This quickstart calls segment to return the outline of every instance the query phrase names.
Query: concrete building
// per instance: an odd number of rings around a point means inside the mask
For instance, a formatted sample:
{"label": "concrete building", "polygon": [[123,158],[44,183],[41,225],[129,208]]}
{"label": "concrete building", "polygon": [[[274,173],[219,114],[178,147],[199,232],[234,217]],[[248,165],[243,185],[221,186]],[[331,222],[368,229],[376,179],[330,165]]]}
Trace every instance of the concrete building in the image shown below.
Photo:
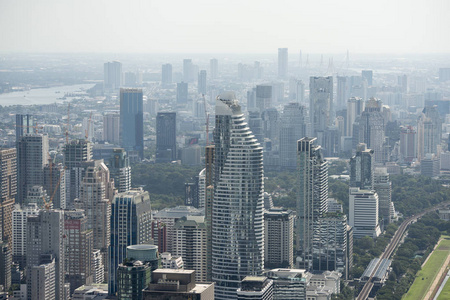
{"label": "concrete building", "polygon": [[103,141],[107,142],[111,144],[119,145],[120,143],[120,114],[118,113],[108,113],[103,116],[103,130],[102,135]]}
{"label": "concrete building", "polygon": [[115,148],[111,157],[109,161],[108,167],[110,172],[110,175],[114,182],[115,187],[119,193],[125,192],[131,189],[131,168],[128,155],[126,151],[122,148]]}
{"label": "concrete building", "polygon": [[161,82],[163,87],[167,87],[171,85],[172,85],[172,65],[167,63],[162,65],[162,75]]}
{"label": "concrete building", "polygon": [[283,78],[287,78],[288,72],[288,48],[278,48],[278,77]]}
{"label": "concrete building", "polygon": [[140,188],[137,189],[132,189],[127,192],[117,194],[114,198],[111,205],[111,216],[110,221],[111,235],[109,251],[109,269],[108,286],[110,295],[115,295],[117,291],[117,277],[116,273],[118,265],[123,262],[126,257],[126,246],[149,243],[151,239],[151,209],[149,193]]}
{"label": "concrete building", "polygon": [[218,77],[219,72],[218,71],[218,60],[215,58],[211,59],[210,60],[210,73],[211,79],[217,79]]}
{"label": "concrete building", "polygon": [[310,105],[309,109],[310,113],[310,118],[313,130],[313,135],[318,138],[319,144],[322,144],[322,133],[326,128],[332,124],[333,104],[333,77],[310,77]]}
{"label": "concrete building", "polygon": [[[65,299],[65,277],[64,279],[65,263],[64,232],[64,212],[59,210],[41,210],[38,215],[32,215],[27,218],[27,239],[26,256],[27,274],[31,274],[35,272],[36,276],[27,276],[28,299]],[[54,297],[44,298],[39,296],[35,298],[38,294],[36,289],[43,282],[49,285],[45,290],[54,290]],[[51,277],[53,272],[54,280],[48,280],[47,275]],[[40,268],[43,268],[43,272],[39,272]]]}
{"label": "concrete building", "polygon": [[237,289],[237,300],[273,300],[273,281],[263,276],[246,276],[241,282],[241,287]]}
{"label": "concrete building", "polygon": [[92,280],[94,284],[99,284],[104,282],[105,278],[105,272],[107,261],[103,261],[103,257],[107,255],[102,255],[102,252],[98,249],[94,249],[92,252],[92,261],[91,265],[92,271]]}
{"label": "concrete building", "polygon": [[6,241],[0,241],[0,286],[4,289],[2,290],[6,291],[11,287],[12,281],[12,252],[10,243]]}
{"label": "concrete building", "polygon": [[306,118],[306,108],[298,103],[290,103],[284,106],[283,113],[280,119],[279,145],[280,161],[280,167],[294,169],[297,167],[297,141],[300,139],[305,137],[307,133]]}
{"label": "concrete building", "polygon": [[184,268],[196,271],[196,281],[201,282],[207,282],[206,249],[207,245],[206,240],[206,226],[203,215],[195,217],[191,216],[188,216],[177,221],[174,227],[175,235],[173,255],[180,256],[183,258]]}
{"label": "concrete building", "polygon": [[20,141],[21,137],[25,135],[34,133],[34,127],[35,125],[34,116],[29,114],[16,114],[16,130],[15,128],[16,134],[16,143]]}
{"label": "concrete building", "polygon": [[379,201],[379,217],[383,219],[384,223],[386,224],[390,223],[393,216],[390,212],[391,204],[391,196],[392,190],[390,178],[386,168],[377,167],[374,172],[373,183],[373,188],[378,195]]}
{"label": "concrete building", "polygon": [[1,229],[0,240],[9,244],[9,248],[11,252],[13,245],[13,233],[12,216],[14,208],[15,200],[17,193],[17,164],[16,149],[0,149],[0,182],[1,186],[0,199],[0,223]]}
{"label": "concrete building", "polygon": [[423,110],[418,119],[417,126],[418,143],[417,148],[418,154],[418,159],[421,160],[429,153],[439,155],[438,148],[441,144],[442,128],[442,121],[440,117],[436,106],[426,106]]}
{"label": "concrete building", "polygon": [[421,169],[420,167],[421,175],[422,175],[430,177],[434,177],[439,176],[440,172],[440,162],[439,158],[431,153],[427,153],[420,163]]}
{"label": "concrete building", "polygon": [[95,285],[83,286],[77,288],[74,292],[72,296],[72,300],[100,300],[108,298],[107,284],[93,284]]}
{"label": "concrete building", "polygon": [[162,163],[175,161],[177,158],[177,151],[176,138],[177,134],[176,121],[176,112],[160,112],[157,114],[156,127],[156,162]]}
{"label": "concrete building", "polygon": [[353,125],[355,121],[361,114],[364,110],[364,103],[363,99],[354,97],[353,97],[347,100],[347,114],[346,135],[349,136],[353,136]]}
{"label": "concrete building", "polygon": [[294,245],[294,212],[290,210],[286,210],[282,208],[272,208],[268,210],[265,210],[264,214],[265,234],[265,259],[264,263],[266,268],[278,266],[279,267],[294,267],[294,261],[293,251]]}
{"label": "concrete building", "polygon": [[120,88],[120,145],[126,150],[130,157],[136,158],[142,160],[144,157],[143,150],[144,152],[143,131],[144,131],[143,124],[143,94],[142,89],[126,89]]}
{"label": "concrete building", "polygon": [[412,162],[416,157],[417,159],[417,134],[416,130],[412,127],[410,126],[405,126],[407,127],[402,126],[400,129],[400,152],[401,160],[405,162]]}
{"label": "concrete building", "polygon": [[176,96],[177,104],[187,104],[189,96],[188,91],[188,83],[186,82],[179,82],[181,83],[177,83],[177,87],[176,92],[177,92]]}
{"label": "concrete building", "polygon": [[206,94],[207,88],[207,74],[206,70],[201,70],[198,75],[198,82],[197,89],[198,93],[202,94]]}
{"label": "concrete building", "polygon": [[265,274],[269,279],[273,280],[273,300],[306,300],[306,289],[309,284],[309,281],[312,275],[312,274],[303,269],[286,269],[276,268],[278,269],[273,269],[265,273]]}
{"label": "concrete building", "polygon": [[323,157],[320,146],[314,145],[316,138],[309,138],[305,137],[298,141],[298,153],[299,191],[297,203],[298,224],[297,227],[297,248],[304,268],[308,270],[312,268],[313,235],[314,233],[313,225],[327,212],[328,186],[328,163]]}
{"label": "concrete building", "polygon": [[75,289],[83,285],[89,285],[93,283],[92,253],[93,251],[93,231],[88,229],[87,218],[83,210],[67,210],[64,212],[65,246],[65,257],[66,263],[65,278],[66,282],[70,284],[70,294],[73,294]]}
{"label": "concrete building", "polygon": [[361,238],[367,235],[374,238],[378,237],[381,233],[379,225],[379,200],[376,192],[368,190],[361,190],[358,188],[350,188],[349,199],[349,225],[353,227],[353,236],[356,238]]}
{"label": "concrete building", "polygon": [[256,92],[255,105],[257,110],[260,114],[265,110],[271,108],[272,106],[273,99],[272,86],[267,84],[263,84],[265,85],[257,85],[256,88]]}
{"label": "concrete building", "polygon": [[28,268],[28,281],[27,285],[28,291],[28,300],[46,300],[57,299],[56,292],[56,287],[55,280],[57,280],[56,273],[56,266],[55,259],[50,255],[49,260],[43,259],[40,264]]}
{"label": "concrete building", "polygon": [[181,256],[172,256],[172,254],[168,252],[164,252],[160,254],[161,264],[161,268],[164,269],[174,269],[172,270],[184,269],[184,262]]}
{"label": "concrete building", "polygon": [[[236,290],[244,277],[261,274],[264,268],[264,227],[263,204],[263,153],[262,148],[246,124],[241,108],[233,92],[226,92],[216,98],[216,123],[214,134],[215,153],[214,158],[214,194],[212,210],[212,280],[216,282],[215,299],[237,299]],[[241,258],[236,262],[236,257]],[[238,175],[235,174],[238,168]]]}
{"label": "concrete building", "polygon": [[367,148],[366,144],[362,143],[357,146],[356,153],[350,160],[350,187],[358,187],[361,189],[366,189],[370,190],[373,188],[374,172],[374,151]]}
{"label": "concrete building", "polygon": [[191,300],[214,300],[214,283],[201,283],[203,284],[196,283],[194,270],[182,270],[158,269],[152,273],[152,279],[148,287],[143,292],[144,300],[168,300],[175,299],[184,300],[182,299]]}
{"label": "concrete building", "polygon": [[104,88],[105,92],[113,92],[117,90],[122,86],[123,82],[122,62],[114,61],[112,62],[108,62],[104,63]]}
{"label": "concrete building", "polygon": [[192,82],[195,80],[194,77],[195,73],[194,72],[194,66],[192,62],[192,59],[184,59],[183,62],[183,81],[186,82]]}
{"label": "concrete building", "polygon": [[12,237],[13,245],[12,251],[13,255],[13,262],[19,263],[20,269],[24,269],[26,265],[26,256],[27,234],[26,227],[27,229],[27,220],[28,216],[37,215],[39,214],[39,209],[36,203],[32,203],[21,207],[19,204],[15,204],[12,216],[12,223],[13,233]]}
{"label": "concrete building", "polygon": [[124,262],[118,265],[117,272],[117,291],[118,299],[123,300],[143,300],[143,290],[147,287],[150,282],[151,278],[151,269],[150,265],[142,262],[138,260],[131,260],[127,258]]}
{"label": "concrete building", "polygon": [[43,169],[48,161],[48,150],[49,152],[48,136],[40,134],[28,134],[21,137],[17,144],[17,199],[19,204],[24,203],[28,189],[33,186],[39,185],[43,186]]}

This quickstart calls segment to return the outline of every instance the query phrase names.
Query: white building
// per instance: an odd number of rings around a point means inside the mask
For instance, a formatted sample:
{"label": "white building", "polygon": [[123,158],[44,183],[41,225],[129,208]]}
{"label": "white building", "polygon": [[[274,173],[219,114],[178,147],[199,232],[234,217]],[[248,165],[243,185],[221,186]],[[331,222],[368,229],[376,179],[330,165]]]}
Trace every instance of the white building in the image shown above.
{"label": "white building", "polygon": [[379,236],[381,232],[378,221],[379,213],[379,200],[376,192],[367,190],[361,190],[358,188],[350,188],[349,199],[349,225],[354,228],[353,234],[355,238],[360,238],[367,235],[375,238]]}
{"label": "white building", "polygon": [[13,222],[13,249],[12,247],[13,255],[13,261],[18,262],[21,268],[25,268],[26,260],[27,230],[27,220],[28,216],[35,215],[39,215],[39,209],[36,203],[32,203],[22,207],[16,203],[12,218]]}
{"label": "white building", "polygon": [[167,252],[164,252],[160,254],[161,264],[161,268],[164,269],[183,269],[184,267],[184,263],[182,257],[178,256],[172,256],[171,253]]}

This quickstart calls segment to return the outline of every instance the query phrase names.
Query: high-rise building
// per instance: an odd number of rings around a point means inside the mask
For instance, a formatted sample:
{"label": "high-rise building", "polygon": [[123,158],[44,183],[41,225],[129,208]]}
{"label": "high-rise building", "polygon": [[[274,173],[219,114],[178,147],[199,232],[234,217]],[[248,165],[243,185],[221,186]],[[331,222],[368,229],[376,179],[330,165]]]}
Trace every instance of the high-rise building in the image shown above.
{"label": "high-rise building", "polygon": [[272,87],[273,86],[265,84],[267,85],[257,85],[256,88],[256,98],[255,103],[257,110],[261,113],[265,110],[272,107]]}
{"label": "high-rise building", "polygon": [[56,260],[51,254],[47,254],[42,256],[40,260],[40,264],[29,267],[28,272],[28,277],[29,277],[27,285],[28,291],[28,299],[32,300],[49,299],[56,299],[56,287],[55,282],[57,274],[56,273]]}
{"label": "high-rise building", "polygon": [[306,137],[299,140],[297,150],[298,150],[299,194],[297,202],[298,225],[297,228],[297,248],[299,251],[301,261],[306,269],[310,269],[312,256],[313,246],[314,225],[327,211],[328,189],[328,164],[322,154],[320,146],[314,145],[316,138],[310,138]]}
{"label": "high-rise building", "polygon": [[186,82],[190,82],[194,81],[194,66],[192,62],[192,59],[184,59],[183,62],[183,81]]}
{"label": "high-rise building", "polygon": [[143,300],[143,290],[147,287],[150,282],[151,278],[151,269],[149,265],[142,262],[138,260],[131,260],[127,258],[124,262],[119,264],[117,270],[117,284],[118,288],[117,291],[118,299],[124,299]]}
{"label": "high-rise building", "polygon": [[205,216],[205,220],[207,231],[207,280],[208,282],[212,281],[212,212],[213,214],[212,208],[214,196],[214,163],[215,145],[207,145],[205,148],[205,198],[204,202]]}
{"label": "high-rise building", "polygon": [[336,103],[336,109],[339,110],[345,108],[347,101],[350,97],[350,89],[348,79],[348,77],[344,76],[337,76],[337,82]]}
{"label": "high-rise building", "polygon": [[104,63],[104,87],[105,91],[112,92],[116,91],[117,90],[122,86],[123,82],[122,65],[121,63],[117,61],[112,61],[114,62],[110,62]]}
{"label": "high-rise building", "polygon": [[371,70],[362,70],[361,73],[362,77],[367,81],[368,86],[372,86],[373,84],[373,71]]}
{"label": "high-rise building", "polygon": [[260,145],[264,145],[264,141],[263,124],[260,112],[256,111],[250,111],[248,117],[248,124],[249,128],[252,132]]}
{"label": "high-rise building", "polygon": [[379,201],[379,217],[383,219],[384,223],[387,224],[391,222],[391,216],[390,212],[391,204],[391,183],[389,175],[386,168],[375,168],[373,180],[373,188],[378,195]]}
{"label": "high-rise building", "polygon": [[207,248],[206,240],[207,234],[206,229],[206,225],[204,221],[204,217],[202,216],[192,217],[194,216],[189,216],[176,222],[174,229],[175,234],[173,255],[181,256],[183,259],[185,269],[191,269],[196,271],[196,281],[201,282],[206,282],[207,278],[206,273],[207,273],[206,246]]}
{"label": "high-rise building", "polygon": [[24,115],[22,114],[16,114],[16,142],[19,142],[22,136],[27,135],[25,134],[30,134],[34,133],[34,128],[33,128],[35,125],[34,116],[29,114]]}
{"label": "high-rise building", "polygon": [[156,162],[171,162],[177,160],[176,134],[176,112],[160,112],[157,114],[156,127]]}
{"label": "high-rise building", "polygon": [[267,278],[263,276],[246,276],[241,282],[241,286],[237,290],[237,300],[273,300],[273,280]]}
{"label": "high-rise building", "polygon": [[362,143],[357,146],[356,154],[350,159],[350,187],[358,187],[361,189],[365,189],[369,190],[373,189],[373,179],[374,165],[373,150],[367,148],[365,144]]}
{"label": "high-rise building", "polygon": [[353,236],[356,238],[361,238],[367,235],[374,238],[378,237],[381,233],[379,225],[379,200],[376,192],[368,190],[362,190],[358,188],[350,188],[349,199],[349,225],[353,227]]}
{"label": "high-rise building", "polygon": [[13,244],[13,234],[12,217],[14,208],[15,198],[17,194],[17,172],[16,153],[16,149],[12,148],[10,149],[0,148],[0,182],[1,186],[0,199],[0,226],[1,231],[0,238],[3,242],[8,242],[10,251],[11,251]]}
{"label": "high-rise building", "polygon": [[356,118],[360,116],[364,109],[364,101],[360,98],[353,97],[347,100],[347,125],[346,127],[347,131],[346,135],[349,136],[353,136],[353,123],[355,122]]}
{"label": "high-rise building", "polygon": [[411,126],[401,126],[400,129],[400,156],[402,161],[407,162],[412,162],[416,157],[417,159],[417,133],[415,129]]}
{"label": "high-rise building", "polygon": [[305,86],[302,80],[297,79],[293,77],[290,78],[289,87],[289,100],[292,101],[297,102],[301,104],[304,104],[305,98],[304,91],[305,93]]}
{"label": "high-rise building", "polygon": [[127,152],[130,156],[137,157],[142,160],[143,158],[144,145],[143,140],[143,94],[142,89],[120,89],[120,141],[121,145]]}
{"label": "high-rise building", "polygon": [[0,284],[2,287],[4,291],[6,291],[10,289],[12,280],[12,252],[10,243],[6,241],[1,241],[0,239]]}
{"label": "high-rise building", "polygon": [[43,186],[43,169],[48,161],[48,154],[49,150],[48,137],[47,135],[37,134],[28,134],[21,137],[17,144],[17,176],[18,180],[17,191],[17,198],[19,203],[22,204],[27,194],[27,191],[30,187],[38,185]]}
{"label": "high-rise building", "polygon": [[64,229],[64,212],[59,210],[41,210],[38,215],[34,215],[28,216],[27,223],[27,245],[26,250],[27,274],[32,274],[33,270],[36,271],[35,267],[40,266],[45,269],[45,265],[49,263],[55,265],[49,268],[54,268],[54,271],[49,270],[40,275],[38,274],[27,277],[27,299],[42,299],[35,297],[38,287],[42,282],[46,282],[45,280],[41,281],[43,276],[49,272],[54,272],[54,280],[48,283],[54,286],[55,298],[41,298],[44,299],[66,299],[64,290],[65,282],[64,276],[65,268]]}
{"label": "high-rise building", "polygon": [[66,207],[71,207],[75,199],[80,197],[80,188],[81,182],[85,174],[86,168],[86,162],[91,161],[92,157],[92,144],[84,139],[77,140],[73,140],[64,146],[63,152],[64,156],[64,165],[66,173],[65,177],[66,187]]}
{"label": "high-rise building", "polygon": [[211,59],[210,60],[210,73],[211,79],[217,79],[218,77],[218,60],[215,58]]}
{"label": "high-rise building", "polygon": [[197,89],[198,87],[198,93],[202,94],[206,94],[207,88],[207,74],[206,70],[201,70],[198,75],[198,84]]}
{"label": "high-rise building", "polygon": [[297,166],[297,141],[306,136],[306,108],[298,103],[288,103],[284,108],[280,123],[279,145],[280,161],[280,167],[289,168],[295,169]]}
{"label": "high-rise building", "polygon": [[44,167],[43,188],[45,190],[52,201],[53,208],[58,209],[66,209],[66,186],[65,177],[66,173],[63,164],[56,164],[49,160],[49,164]]}
{"label": "high-rise building", "polygon": [[104,273],[107,274],[107,253],[110,242],[110,232],[111,201],[114,196],[113,190],[114,188],[114,184],[110,179],[109,170],[101,159],[89,163],[86,169],[85,175],[80,185],[80,195],[74,204],[75,208],[84,210],[86,212],[87,220],[87,228],[93,232],[93,248],[100,250],[105,266]]}
{"label": "high-rise building", "polygon": [[329,76],[330,77],[310,77],[310,119],[312,124],[314,137],[318,137],[319,144],[322,144],[321,137],[322,134],[328,126],[330,126],[332,122],[333,106],[333,77]]}
{"label": "high-rise building", "polygon": [[66,262],[65,279],[70,285],[70,294],[72,294],[75,289],[83,285],[89,285],[93,283],[92,255],[93,249],[93,232],[87,226],[87,218],[83,210],[64,210],[65,248],[65,258]]}
{"label": "high-rise building", "polygon": [[120,193],[115,196],[112,202],[110,223],[111,231],[111,237],[109,251],[109,268],[108,287],[110,295],[115,295],[117,291],[117,267],[123,262],[126,257],[126,246],[149,243],[151,239],[151,209],[149,193],[140,188],[138,189],[132,189],[124,193]]}
{"label": "high-rise building", "polygon": [[161,82],[162,80],[162,86],[165,87],[170,86],[172,83],[172,65],[167,63],[162,65],[162,77]]}
{"label": "high-rise building", "polygon": [[278,77],[282,78],[286,78],[288,74],[288,48],[278,48]]}
{"label": "high-rise building", "polygon": [[423,159],[427,153],[438,154],[438,147],[441,143],[442,129],[442,121],[437,110],[437,106],[426,106],[423,110],[421,114],[418,119],[417,125],[418,145],[417,149],[418,155],[419,160]]}
{"label": "high-rise building", "polygon": [[177,83],[177,92],[176,96],[177,104],[186,104],[188,101],[188,83],[186,82],[179,82],[181,83]]}
{"label": "high-rise building", "polygon": [[272,208],[265,211],[264,215],[265,233],[265,242],[264,240],[265,248],[264,252],[265,254],[265,259],[264,263],[266,268],[274,267],[274,266],[290,268],[294,266],[293,247],[294,249],[294,212],[290,210],[286,210],[281,208]]}
{"label": "high-rise building", "polygon": [[116,113],[108,113],[103,116],[103,140],[107,142],[112,144],[119,145],[120,141],[120,134],[119,136],[120,128],[120,114]]}
{"label": "high-rise building", "polygon": [[111,177],[114,181],[115,187],[119,193],[125,192],[131,189],[131,168],[127,154],[125,150],[121,148],[115,148],[111,157],[108,165]]}
{"label": "high-rise building", "polygon": [[[245,276],[261,274],[264,267],[264,237],[263,196],[264,189],[263,174],[262,148],[256,140],[254,136],[247,126],[239,104],[233,92],[226,92],[216,98],[216,124],[214,132],[215,153],[214,158],[214,196],[212,208],[212,280],[216,282],[215,299],[236,299],[236,290]],[[239,168],[238,177],[235,173]]]}
{"label": "high-rise building", "polygon": [[13,254],[13,262],[19,263],[20,269],[24,269],[26,265],[26,257],[27,235],[27,220],[28,216],[35,215],[39,215],[39,209],[36,203],[32,203],[21,207],[19,204],[15,204],[12,218],[13,228],[13,246],[12,250]]}

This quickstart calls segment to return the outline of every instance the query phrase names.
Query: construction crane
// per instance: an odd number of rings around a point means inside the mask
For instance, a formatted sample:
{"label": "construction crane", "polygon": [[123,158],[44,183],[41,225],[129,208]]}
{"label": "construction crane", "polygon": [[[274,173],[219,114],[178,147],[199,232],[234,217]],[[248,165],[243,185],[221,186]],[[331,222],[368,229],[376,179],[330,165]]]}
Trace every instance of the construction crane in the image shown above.
{"label": "construction crane", "polygon": [[[60,185],[61,181],[63,175],[60,175],[59,179],[51,196],[48,202],[46,200],[44,195],[42,195],[42,197],[44,204],[44,208],[47,210],[51,209],[52,202]],[[64,167],[64,169],[63,174],[66,169],[66,167]]]}
{"label": "construction crane", "polygon": [[87,126],[87,129],[85,131],[85,139],[87,142],[89,137],[89,133],[92,117],[92,111],[91,111]]}
{"label": "construction crane", "polygon": [[69,133],[70,117],[70,103],[68,103],[67,118],[67,122],[65,134],[66,140],[66,144],[70,143],[69,142]]}
{"label": "construction crane", "polygon": [[205,96],[206,95],[202,93],[202,96],[204,103],[205,116],[206,122],[206,146],[210,145],[209,144],[209,114],[207,108],[207,104]]}

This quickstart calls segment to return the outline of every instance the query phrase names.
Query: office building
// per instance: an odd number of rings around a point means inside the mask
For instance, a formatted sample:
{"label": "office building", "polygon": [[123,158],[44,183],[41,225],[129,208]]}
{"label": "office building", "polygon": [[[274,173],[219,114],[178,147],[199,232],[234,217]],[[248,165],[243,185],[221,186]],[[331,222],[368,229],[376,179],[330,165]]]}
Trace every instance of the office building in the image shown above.
{"label": "office building", "polygon": [[181,256],[183,259],[185,269],[196,270],[196,281],[201,282],[206,282],[207,278],[206,274],[207,270],[206,265],[206,246],[207,248],[206,239],[206,226],[203,215],[195,217],[191,216],[178,220],[174,226],[175,236],[174,245],[173,250],[174,248],[173,254],[177,256]]}
{"label": "office building", "polygon": [[10,289],[12,281],[12,252],[10,243],[7,242],[9,241],[1,241],[0,239],[0,286],[4,289],[2,290],[7,291]]}
{"label": "office building", "polygon": [[112,61],[114,62],[110,62],[104,63],[104,90],[107,92],[113,92],[117,90],[122,86],[123,82],[122,64],[121,63],[117,61]]}
{"label": "office building", "polygon": [[347,120],[346,129],[346,135],[349,136],[353,136],[353,125],[356,119],[360,116],[364,109],[364,101],[360,98],[353,97],[347,100],[347,115],[346,122]]}
{"label": "office building", "polygon": [[103,116],[103,141],[110,143],[110,144],[119,145],[120,141],[120,114],[116,113],[108,113]]}
{"label": "office building", "polygon": [[117,272],[117,280],[118,292],[117,290],[118,299],[141,300],[143,299],[143,290],[147,287],[150,282],[151,278],[151,269],[150,265],[138,260],[132,260],[127,258],[124,262],[118,265]]}
{"label": "office building", "polygon": [[102,300],[108,298],[107,284],[94,284],[92,285],[88,285],[82,286],[76,289],[73,294],[72,296],[72,300]]}
{"label": "office building", "polygon": [[210,60],[210,75],[211,79],[217,79],[218,77],[218,60],[215,58],[211,59]]}
{"label": "office building", "polygon": [[33,215],[39,215],[39,209],[36,203],[32,203],[21,207],[19,204],[15,204],[12,216],[12,226],[13,230],[12,243],[13,262],[19,263],[20,269],[24,269],[26,265],[26,256],[27,234],[27,220],[28,216]]}
{"label": "office building", "polygon": [[374,238],[378,237],[381,233],[379,225],[379,199],[376,192],[368,190],[362,190],[358,188],[350,188],[349,199],[349,225],[353,227],[353,236],[356,238],[361,238],[367,235],[368,236]]}
{"label": "office building", "polygon": [[297,166],[297,141],[306,136],[307,131],[306,120],[306,108],[298,103],[290,103],[284,106],[283,114],[280,119],[279,147],[280,159],[280,167],[287,168],[295,169]]}
{"label": "office building", "polygon": [[176,112],[160,112],[157,114],[156,127],[156,162],[161,163],[171,162],[177,160],[176,129]]}
{"label": "office building", "polygon": [[392,190],[390,178],[386,168],[377,167],[379,168],[375,168],[373,180],[373,190],[375,190],[378,195],[379,201],[379,217],[383,219],[384,223],[387,224],[391,222],[392,217],[390,212],[391,204],[391,194]]}
{"label": "office building", "polygon": [[161,80],[162,84],[163,87],[167,87],[171,85],[172,83],[172,65],[167,63],[162,65],[162,76]]}
{"label": "office building", "polygon": [[43,168],[48,162],[48,150],[49,152],[48,136],[40,134],[29,134],[21,137],[17,144],[17,176],[18,180],[17,187],[17,195],[18,203],[22,204],[27,194],[28,189],[37,185],[43,186]]}
{"label": "office building", "polygon": [[312,276],[312,274],[303,269],[286,269],[279,268],[273,269],[264,274],[273,281],[273,300],[302,300],[306,299],[306,291],[309,281]]}
{"label": "office building", "polygon": [[403,162],[412,162],[416,157],[417,159],[417,133],[415,129],[411,126],[401,126],[400,129],[400,157]]}
{"label": "office building", "polygon": [[[31,274],[35,272],[36,276],[27,276],[27,299],[65,299],[65,281],[64,277],[65,265],[64,230],[64,212],[59,210],[40,210],[39,214],[29,216],[27,220],[27,239],[26,256],[27,274]],[[54,289],[55,298],[45,298],[36,297],[38,294],[37,290],[43,282],[47,283],[47,279],[49,285],[53,286],[44,289]],[[54,280],[49,280],[46,276],[54,272]],[[39,273],[36,267],[45,269]]]}
{"label": "office building", "polygon": [[350,97],[350,90],[349,86],[348,77],[344,76],[337,76],[337,80],[336,105],[336,109],[339,110],[345,108],[347,102]]}
{"label": "office building", "polygon": [[152,271],[157,269],[159,266],[159,264],[158,247],[154,245],[145,244],[142,244],[138,245],[131,245],[127,247],[126,251],[127,258],[134,260],[137,260],[145,263],[149,263]]}
{"label": "office building", "polygon": [[182,270],[162,269],[158,269],[153,272],[151,281],[147,288],[143,292],[143,300],[168,300],[172,299],[187,300],[211,300],[215,299],[214,292],[215,287],[214,283],[197,283],[195,279],[195,270]]}
{"label": "office building", "polygon": [[181,83],[177,83],[177,92],[176,96],[177,104],[187,104],[189,96],[188,93],[188,83],[186,82],[179,82]]}
{"label": "office building", "polygon": [[110,179],[109,170],[101,159],[89,163],[86,169],[85,175],[80,185],[80,196],[74,203],[75,208],[84,210],[87,214],[87,228],[93,232],[93,249],[100,250],[102,257],[102,261],[104,264],[104,273],[107,274],[107,268],[106,264],[107,260],[107,253],[110,242],[110,232],[111,201],[114,196],[114,184]]}
{"label": "office building", "polygon": [[202,94],[206,94],[207,88],[207,74],[206,70],[201,70],[198,75],[198,86],[197,84],[198,93]]}
{"label": "office building", "polygon": [[107,262],[103,260],[102,252],[98,249],[94,249],[92,252],[92,261],[91,265],[92,271],[92,280],[94,284],[99,284],[104,282],[105,276],[105,266]]}
{"label": "office building", "polygon": [[132,189],[127,192],[117,194],[114,198],[111,205],[111,219],[110,217],[111,237],[109,251],[109,268],[108,287],[110,295],[115,295],[117,291],[117,268],[119,264],[123,262],[126,257],[126,246],[149,243],[151,239],[151,221],[152,223],[151,212],[150,197],[148,192],[143,191],[143,188]]}
{"label": "office building", "polygon": [[54,209],[66,209],[66,183],[65,179],[66,173],[64,167],[61,163],[56,164],[49,160],[49,164],[44,167],[43,184],[43,188],[51,200],[51,203]]}
{"label": "office building", "polygon": [[277,267],[282,267],[289,268],[294,266],[294,258],[293,254],[294,242],[294,212],[290,210],[286,210],[282,208],[272,208],[268,210],[265,210],[264,214],[265,234],[265,239],[264,243],[265,247],[264,254],[265,252],[265,259],[264,264],[266,268]]}
{"label": "office building", "polygon": [[263,120],[262,122],[262,120],[260,112],[256,111],[250,111],[248,117],[248,124],[249,128],[252,132],[260,145],[264,145]]}
{"label": "office building", "polygon": [[362,77],[367,81],[368,86],[373,86],[373,71],[371,70],[362,70],[361,73]]}
{"label": "office building", "polygon": [[142,89],[120,89],[120,143],[130,156],[137,157],[142,160],[144,148],[143,139],[143,94]]}
{"label": "office building", "polygon": [[13,246],[13,226],[12,218],[17,190],[17,168],[16,149],[12,148],[10,149],[0,148],[0,182],[1,186],[0,199],[0,240],[8,243],[10,252]]}
{"label": "office building", "polygon": [[70,285],[70,295],[74,292],[75,289],[83,285],[88,285],[93,283],[92,255],[93,249],[93,232],[87,228],[87,218],[83,210],[64,210],[65,248],[65,256],[66,262],[65,279]]}
{"label": "office building", "polygon": [[330,77],[310,77],[310,119],[312,124],[314,137],[318,137],[319,144],[322,144],[321,137],[322,134],[328,126],[330,126],[332,122],[333,106],[333,77],[329,76]]}
{"label": "office building", "polygon": [[279,139],[279,128],[280,118],[279,113],[277,109],[272,107],[267,109],[262,112],[261,117],[263,125],[263,130],[264,138],[270,139],[272,142],[280,140]]}
{"label": "office building", "polygon": [[278,77],[281,78],[287,78],[288,72],[288,48],[278,48]]}
{"label": "office building", "polygon": [[39,265],[31,266],[28,270],[28,275],[29,279],[27,285],[28,291],[29,291],[27,299],[33,300],[37,300],[46,299],[44,300],[56,299],[56,286],[55,282],[57,274],[56,273],[56,262],[54,257],[50,254],[43,257]]}
{"label": "office building", "polygon": [[192,59],[184,59],[183,62],[183,81],[186,82],[190,82],[194,81],[194,66],[192,62]]}
{"label": "office building", "polygon": [[172,254],[168,252],[164,252],[160,254],[160,265],[162,269],[170,269],[177,270],[184,269],[184,262],[181,256],[172,256]]}
{"label": "office building", "polygon": [[131,168],[128,156],[126,151],[122,148],[115,148],[111,157],[109,161],[108,167],[110,172],[110,177],[114,180],[115,188],[121,193],[125,192],[131,189]]}
{"label": "office building", "polygon": [[374,168],[374,151],[370,149],[367,149],[366,144],[362,143],[357,146],[356,153],[350,160],[350,187],[358,187],[362,189],[366,189],[370,190],[373,188],[373,184],[374,174],[373,176]]}
{"label": "office building", "polygon": [[241,286],[237,290],[237,300],[273,300],[273,281],[263,276],[246,276],[241,282]]}
{"label": "office building", "polygon": [[426,106],[423,110],[418,119],[417,125],[418,145],[417,144],[418,158],[419,160],[424,159],[427,153],[438,154],[438,147],[441,143],[442,129],[442,121],[437,110],[437,106]]}
{"label": "office building", "polygon": [[421,165],[420,172],[421,170],[421,175],[430,177],[434,177],[439,176],[440,172],[440,161],[438,157],[433,154],[429,153],[427,153],[423,159],[422,158],[420,167]]}
{"label": "office building", "polygon": [[297,149],[298,153],[299,191],[297,203],[298,224],[297,229],[297,248],[299,251],[299,259],[307,270],[312,268],[311,262],[312,258],[314,230],[313,226],[327,211],[328,189],[328,162],[324,159],[320,146],[314,145],[316,138],[310,138],[306,137],[299,140]]}
{"label": "office building", "polygon": [[85,174],[86,168],[86,162],[91,161],[92,157],[92,144],[84,139],[77,140],[73,140],[64,146],[63,152],[64,156],[64,164],[66,175],[65,174],[66,190],[66,207],[71,207],[75,199],[80,197],[80,190],[81,182]]}
{"label": "office building", "polygon": [[[215,299],[236,299],[236,289],[244,277],[261,274],[264,267],[264,256],[263,173],[262,147],[258,144],[254,136],[247,126],[239,104],[233,92],[227,92],[216,98],[216,124],[214,132],[215,153],[214,158],[214,196],[212,210],[212,280],[216,282],[216,288]],[[239,176],[236,176],[236,168],[239,168]],[[241,258],[236,262],[236,257]]]}
{"label": "office building", "polygon": [[29,114],[24,114],[26,115],[20,114],[16,114],[16,130],[15,128],[16,134],[16,142],[19,142],[22,136],[29,134],[33,134],[35,132],[34,127],[35,126],[34,116]]}
{"label": "office building", "polygon": [[256,88],[256,96],[255,101],[256,108],[259,113],[262,113],[263,111],[272,107],[272,86],[270,85],[257,85]]}

